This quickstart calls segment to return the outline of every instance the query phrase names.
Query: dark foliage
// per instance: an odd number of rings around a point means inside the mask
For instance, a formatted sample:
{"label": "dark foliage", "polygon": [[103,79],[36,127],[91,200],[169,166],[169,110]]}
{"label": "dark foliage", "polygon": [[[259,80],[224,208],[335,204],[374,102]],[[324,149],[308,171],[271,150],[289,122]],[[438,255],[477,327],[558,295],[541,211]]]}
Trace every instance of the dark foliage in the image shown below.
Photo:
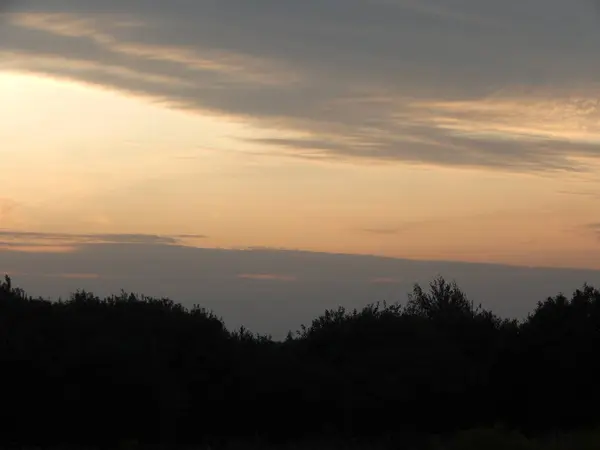
{"label": "dark foliage", "polygon": [[373,304],[361,310],[329,310],[281,343],[243,329],[229,332],[219,318],[198,306],[188,310],[170,300],[149,298],[126,293],[103,299],[79,290],[69,300],[54,302],[31,298],[6,279],[0,286],[0,363],[1,377],[0,441],[6,444],[51,445],[64,444],[114,447],[119,442],[179,445],[218,445],[231,440],[276,444],[311,439],[363,440],[408,443],[424,434],[442,436],[467,429],[491,429],[496,423],[527,436],[591,426],[600,422],[599,400],[600,292],[586,285],[569,299],[562,295],[541,302],[524,321],[502,319],[470,302],[456,284],[437,278],[426,292],[417,284],[406,305]]}

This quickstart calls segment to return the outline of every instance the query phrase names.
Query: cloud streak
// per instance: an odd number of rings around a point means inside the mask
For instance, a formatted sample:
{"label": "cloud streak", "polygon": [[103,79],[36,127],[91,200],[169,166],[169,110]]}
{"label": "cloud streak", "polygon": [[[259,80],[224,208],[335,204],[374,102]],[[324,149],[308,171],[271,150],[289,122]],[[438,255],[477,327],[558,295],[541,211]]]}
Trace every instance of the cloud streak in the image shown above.
{"label": "cloud streak", "polygon": [[27,8],[12,14],[0,45],[1,66],[6,69],[39,73],[87,82],[150,98],[178,108],[233,117],[266,129],[272,136],[254,142],[290,156],[330,160],[425,164],[460,167],[481,167],[513,171],[584,170],[582,159],[600,157],[599,87],[592,76],[600,67],[596,54],[600,28],[590,13],[593,4],[545,0],[495,2],[475,0],[441,2],[432,0],[323,0],[319,2],[259,1],[251,5],[237,0],[196,3],[178,0],[164,4],[143,0],[133,3],[83,0],[76,5],[62,0],[32,0]]}
{"label": "cloud streak", "polygon": [[205,236],[188,234],[174,235],[130,234],[86,234],[54,233],[6,230],[0,230],[0,248],[7,250],[18,251],[33,248],[49,249],[54,248],[70,248],[74,246],[90,244],[135,244],[158,245],[181,245],[187,240],[205,239]]}
{"label": "cloud streak", "polygon": [[242,274],[238,275],[238,278],[251,280],[264,281],[282,281],[287,282],[292,281],[296,281],[297,277],[290,275],[286,275],[270,273],[266,274],[262,273],[260,274]]}

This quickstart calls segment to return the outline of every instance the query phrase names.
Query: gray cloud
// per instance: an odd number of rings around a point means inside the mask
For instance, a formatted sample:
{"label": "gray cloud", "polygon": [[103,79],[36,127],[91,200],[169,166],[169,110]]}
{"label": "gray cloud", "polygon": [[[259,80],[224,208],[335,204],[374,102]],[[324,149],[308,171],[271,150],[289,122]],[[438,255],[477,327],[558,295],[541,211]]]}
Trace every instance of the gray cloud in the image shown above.
{"label": "gray cloud", "polygon": [[242,274],[238,274],[238,278],[250,280],[263,281],[272,281],[281,282],[281,281],[285,282],[296,281],[297,277],[293,275],[288,275],[272,273],[246,273]]}
{"label": "gray cloud", "polygon": [[[17,242],[0,240],[0,250],[11,250],[13,249],[17,251],[23,249],[32,247],[32,243]],[[34,245],[37,247],[56,247],[56,244],[44,243],[39,243]]]}
{"label": "gray cloud", "polygon": [[93,244],[78,246],[75,251],[64,253],[0,252],[0,275],[7,272],[12,274],[14,283],[27,290],[30,295],[58,298],[78,289],[90,290],[100,295],[118,293],[120,289],[159,297],[167,296],[188,306],[197,303],[213,310],[224,318],[229,327],[244,325],[256,331],[273,333],[277,337],[284,337],[289,329],[298,329],[301,323],[307,324],[326,309],[343,305],[349,308],[360,307],[375,301],[404,301],[414,282],[426,284],[439,274],[456,281],[474,301],[506,317],[523,317],[534,308],[537,301],[562,291],[568,293],[587,282],[600,287],[600,271],[563,269],[529,268],[490,264],[475,264],[437,261],[416,261],[381,257],[262,249],[244,250],[231,250],[196,248],[168,245]]}
{"label": "gray cloud", "polygon": [[171,245],[181,244],[183,239],[201,239],[206,237],[202,235],[162,235],[140,234],[82,234],[60,233],[32,232],[9,230],[0,230],[0,247],[19,248],[33,246],[80,245],[84,244],[97,243],[138,244]]}
{"label": "gray cloud", "polygon": [[[104,1],[29,0],[2,33],[0,48],[4,67],[76,79],[150,97],[171,106],[238,117],[263,127],[299,132],[310,137],[282,138],[275,135],[258,142],[294,156],[391,162],[432,163],[442,165],[489,167],[512,171],[583,170],[571,156],[599,156],[598,144],[555,134],[554,129],[533,132],[511,129],[510,125],[519,124],[520,107],[531,122],[542,112],[563,114],[550,120],[554,124],[572,122],[572,128],[598,132],[599,104],[572,103],[574,88],[592,83],[600,65],[596,56],[600,30],[591,2],[583,1],[540,0],[499,2],[488,0],[324,0],[299,2],[295,0],[260,0],[250,3],[239,0],[191,2],[186,0],[121,2]],[[435,102],[499,102],[513,100],[516,94],[526,101],[503,110],[441,110]],[[588,90],[585,97],[597,100],[597,92]],[[554,106],[543,102],[558,95]],[[448,126],[457,122],[467,131]]]}
{"label": "gray cloud", "polygon": [[0,14],[10,10],[11,7],[14,6],[14,1],[12,0],[0,0]]}

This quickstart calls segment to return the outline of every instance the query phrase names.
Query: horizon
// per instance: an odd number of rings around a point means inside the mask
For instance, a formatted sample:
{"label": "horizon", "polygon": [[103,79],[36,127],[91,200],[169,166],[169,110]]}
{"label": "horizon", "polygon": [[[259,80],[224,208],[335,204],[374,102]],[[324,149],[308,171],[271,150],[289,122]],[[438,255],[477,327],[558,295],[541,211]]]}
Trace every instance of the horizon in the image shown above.
{"label": "horizon", "polygon": [[[8,273],[26,273],[25,290],[65,293],[94,281],[105,290],[114,288],[111,263],[127,275],[121,284],[141,288],[135,275],[151,256],[166,266],[172,279],[186,272],[174,296],[185,294],[182,302],[203,295],[195,277],[183,264],[221,264],[210,301],[238,323],[243,315],[231,309],[241,292],[227,286],[226,278],[248,283],[246,313],[260,329],[295,320],[283,307],[270,326],[253,315],[280,294],[285,305],[317,292],[317,287],[294,274],[260,273],[261,258],[246,262],[237,249],[286,249],[290,268],[297,252],[313,252],[329,279],[323,299],[333,296],[350,304],[366,304],[409,283],[433,279],[438,268],[451,267],[459,285],[484,285],[477,275],[511,284],[513,298],[503,307],[507,314],[523,312],[530,299],[555,287],[572,290],[600,278],[600,83],[594,77],[600,67],[597,55],[600,32],[598,1],[512,0],[502,3],[480,0],[324,0],[303,2],[259,0],[251,5],[237,0],[202,2],[105,1],[15,0],[0,2],[0,162],[0,269]],[[47,277],[53,265],[69,267],[68,274],[88,273],[76,268],[95,267],[88,275],[97,278]],[[355,294],[340,286],[342,274],[365,281]],[[152,279],[142,293],[150,295],[163,289]],[[391,268],[405,264],[408,274],[391,274]],[[208,257],[211,249],[218,249],[229,256]],[[334,264],[321,255],[343,255]],[[361,267],[352,273],[335,264]],[[528,267],[544,276],[528,278]],[[369,284],[362,273],[382,280]],[[241,263],[246,273],[230,274]],[[385,264],[368,257],[392,258]],[[474,264],[468,274],[460,263]]]}
{"label": "horizon", "polygon": [[252,331],[283,339],[287,333],[308,324],[327,309],[336,309],[340,306],[350,309],[359,308],[378,302],[405,303],[416,282],[425,288],[437,275],[456,282],[470,300],[504,318],[525,319],[534,309],[537,302],[560,293],[568,295],[585,285],[600,286],[600,271],[568,268],[542,268],[465,262],[414,260],[377,256],[269,249],[229,249],[201,248],[154,242],[139,243],[144,240],[156,241],[156,236],[128,236],[131,242],[95,243],[80,244],[68,253],[0,252],[0,273],[10,275],[14,285],[23,288],[27,294],[51,300],[66,299],[77,290],[85,290],[101,297],[127,292],[158,298],[166,297],[189,308],[197,304],[214,312],[223,319],[228,328],[246,327]]}

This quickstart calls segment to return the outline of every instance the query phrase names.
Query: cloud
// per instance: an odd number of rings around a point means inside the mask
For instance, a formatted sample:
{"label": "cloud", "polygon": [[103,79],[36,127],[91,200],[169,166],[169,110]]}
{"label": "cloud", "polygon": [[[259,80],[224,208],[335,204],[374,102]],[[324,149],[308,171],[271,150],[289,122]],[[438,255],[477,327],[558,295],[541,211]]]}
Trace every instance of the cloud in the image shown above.
{"label": "cloud", "polygon": [[60,278],[67,279],[80,280],[93,279],[97,279],[101,278],[99,274],[89,273],[62,273],[58,274],[54,274],[48,275],[47,276]]}
{"label": "cloud", "polygon": [[598,158],[600,152],[599,87],[593,76],[600,68],[597,51],[600,28],[591,3],[544,0],[495,2],[476,0],[328,0],[299,2],[295,0],[244,2],[240,0],[205,2],[140,0],[135,2],[81,0],[75,5],[65,0],[32,0],[11,15],[0,42],[0,66],[6,69],[39,73],[86,82],[147,97],[173,107],[233,117],[263,128],[271,135],[255,143],[271,147],[289,156],[340,161],[427,164],[532,172],[552,170],[584,170],[581,158]]}
{"label": "cloud", "polygon": [[383,226],[362,228],[360,231],[367,234],[385,236],[393,236],[419,229],[433,225],[439,225],[448,221],[450,219],[428,219],[426,220],[420,220],[400,223],[393,226]]}
{"label": "cloud", "polygon": [[4,13],[9,10],[13,6],[14,2],[13,0],[0,0],[0,14]]}
{"label": "cloud", "polygon": [[179,234],[171,236],[177,239],[188,239],[195,240],[202,239],[206,239],[207,237],[206,235],[198,234]]}
{"label": "cloud", "polygon": [[245,279],[263,281],[296,281],[297,279],[296,277],[291,275],[271,274],[240,274],[237,278]]}
{"label": "cloud", "polygon": [[595,198],[600,198],[600,191],[586,190],[561,190],[557,191],[557,193],[565,195],[571,195],[588,197]]}
{"label": "cloud", "polygon": [[203,239],[206,236],[193,234],[173,235],[129,234],[82,234],[38,232],[7,230],[0,230],[0,249],[16,251],[27,251],[27,249],[35,248],[50,251],[53,249],[72,249],[76,246],[87,244],[142,244],[165,245],[181,245],[187,240]]}
{"label": "cloud", "polygon": [[370,283],[377,284],[397,284],[401,283],[401,281],[395,278],[391,277],[377,277],[369,279]]}

